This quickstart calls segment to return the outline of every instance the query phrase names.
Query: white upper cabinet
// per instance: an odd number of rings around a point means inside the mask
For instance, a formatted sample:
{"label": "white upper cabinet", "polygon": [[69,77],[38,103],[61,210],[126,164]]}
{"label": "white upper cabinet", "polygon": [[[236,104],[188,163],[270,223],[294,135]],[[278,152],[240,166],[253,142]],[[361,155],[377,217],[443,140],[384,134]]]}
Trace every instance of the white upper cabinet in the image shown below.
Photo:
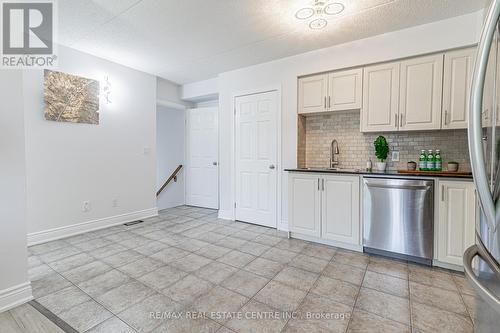
{"label": "white upper cabinet", "polygon": [[400,64],[397,62],[365,67],[363,77],[363,106],[361,112],[361,132],[394,131],[398,129],[398,121],[399,113],[398,108],[399,86],[399,78]]}
{"label": "white upper cabinet", "polygon": [[298,113],[301,114],[348,110],[361,108],[362,100],[362,69],[353,69],[318,75],[299,78],[298,83]]}
{"label": "white upper cabinet", "polygon": [[323,112],[327,111],[328,93],[328,74],[318,75],[300,78],[298,81],[298,113],[301,114]]}
{"label": "white upper cabinet", "polygon": [[444,64],[443,98],[442,117],[442,129],[454,129],[467,128],[469,113],[470,92],[476,48],[470,48],[462,50],[452,51],[445,53]]}
{"label": "white upper cabinet", "polygon": [[414,58],[401,62],[400,85],[400,95],[399,112],[400,130],[429,130],[441,128],[441,105],[443,82],[443,54],[439,54],[429,56]]}
{"label": "white upper cabinet", "polygon": [[[423,130],[456,129],[467,128],[469,109],[470,92],[475,54],[475,47],[413,58],[405,60],[379,64],[300,78],[298,82],[298,113],[303,114],[361,109],[360,126],[361,132],[406,131]],[[483,108],[483,125],[489,126],[497,109],[492,106],[493,102],[490,91],[495,79],[493,74],[486,78]],[[497,125],[500,125],[500,113],[497,117]]]}
{"label": "white upper cabinet", "polygon": [[441,262],[462,266],[463,256],[465,250],[475,242],[476,200],[474,186],[474,182],[450,181],[439,181],[439,188],[438,193],[439,203],[438,208],[439,212],[438,227],[438,240],[437,259]]}
{"label": "white upper cabinet", "polygon": [[333,111],[338,111],[354,109],[360,109],[362,104],[362,82],[363,72],[361,68],[357,69],[334,72],[329,74],[329,87],[328,106],[328,110]]}

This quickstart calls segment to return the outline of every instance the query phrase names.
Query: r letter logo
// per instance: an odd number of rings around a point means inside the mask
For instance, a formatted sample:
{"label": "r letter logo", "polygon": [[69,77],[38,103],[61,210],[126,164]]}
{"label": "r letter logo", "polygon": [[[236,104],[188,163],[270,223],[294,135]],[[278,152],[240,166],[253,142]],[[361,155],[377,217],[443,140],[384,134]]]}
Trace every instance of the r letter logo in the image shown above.
{"label": "r letter logo", "polygon": [[56,58],[54,54],[54,3],[51,1],[36,2],[36,0],[31,2],[7,1],[3,0],[2,5],[2,62],[1,64],[3,68],[50,67],[54,67],[54,62]]}

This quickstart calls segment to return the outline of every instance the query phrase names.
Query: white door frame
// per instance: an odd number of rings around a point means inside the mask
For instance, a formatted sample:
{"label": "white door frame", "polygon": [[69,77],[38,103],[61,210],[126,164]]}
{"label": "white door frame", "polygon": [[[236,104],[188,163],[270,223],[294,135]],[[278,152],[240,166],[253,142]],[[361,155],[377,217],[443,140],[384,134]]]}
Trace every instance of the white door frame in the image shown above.
{"label": "white door frame", "polygon": [[[193,109],[205,109],[203,108],[212,109],[217,109],[217,172],[217,210],[221,209],[220,208],[220,110],[219,106],[203,106],[199,107],[195,107],[185,108],[186,115],[185,118],[185,134],[184,141],[185,139],[184,159],[185,163],[184,167],[185,171],[185,176],[187,179],[190,162],[189,155],[190,157],[189,144],[190,143],[189,136],[189,119],[190,115],[189,112]],[[184,185],[184,195],[185,199],[184,202],[187,206],[187,186],[188,182],[185,178]]]}
{"label": "white door frame", "polygon": [[236,218],[236,210],[234,205],[236,201],[236,119],[235,115],[236,109],[236,98],[246,96],[276,91],[277,95],[277,117],[276,121],[277,145],[277,163],[276,167],[277,173],[276,192],[277,196],[276,201],[276,219],[274,227],[278,228],[278,226],[282,224],[282,179],[283,175],[282,164],[282,110],[281,95],[282,88],[280,84],[236,92],[232,96],[231,104],[232,130],[231,141],[232,146],[231,149],[232,155],[231,178],[232,183],[231,190],[231,218],[234,222]]}

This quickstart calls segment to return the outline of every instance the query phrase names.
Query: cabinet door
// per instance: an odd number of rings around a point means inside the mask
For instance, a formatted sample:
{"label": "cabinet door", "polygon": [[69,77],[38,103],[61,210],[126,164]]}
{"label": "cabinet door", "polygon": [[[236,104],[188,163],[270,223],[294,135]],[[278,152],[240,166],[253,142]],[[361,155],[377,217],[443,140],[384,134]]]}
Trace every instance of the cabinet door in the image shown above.
{"label": "cabinet door", "polygon": [[420,57],[401,62],[400,104],[400,130],[429,130],[441,128],[441,110],[443,66],[443,54]]}
{"label": "cabinet door", "polygon": [[355,109],[360,109],[362,104],[362,77],[363,73],[361,68],[357,69],[336,72],[329,74],[329,85],[328,108],[331,111],[339,111]]}
{"label": "cabinet door", "polygon": [[320,179],[318,176],[305,174],[289,174],[289,215],[290,231],[302,234],[316,237],[320,237],[320,191],[319,193]]}
{"label": "cabinet door", "polygon": [[324,181],[321,186],[322,190],[322,238],[356,245],[360,245],[360,222],[359,213],[360,209],[359,194],[359,177],[351,176],[332,176],[328,175],[323,177]]}
{"label": "cabinet door", "polygon": [[385,64],[365,67],[363,74],[363,103],[361,111],[361,131],[364,132],[390,131],[394,131],[398,129],[398,123],[397,119],[398,115],[399,73],[399,63],[389,63]]}
{"label": "cabinet door", "polygon": [[323,74],[314,76],[305,77],[298,79],[298,114],[322,112],[327,111],[328,81],[328,74]]}
{"label": "cabinet door", "polygon": [[471,82],[475,56],[475,48],[469,48],[469,49],[453,51],[445,53],[444,64],[443,98],[442,117],[442,129],[452,129],[467,128],[469,113],[469,106]]}
{"label": "cabinet door", "polygon": [[449,181],[440,181],[438,193],[439,202],[438,241],[438,260],[447,263],[462,266],[462,258],[465,250],[475,242],[475,232],[476,202],[473,182]]}

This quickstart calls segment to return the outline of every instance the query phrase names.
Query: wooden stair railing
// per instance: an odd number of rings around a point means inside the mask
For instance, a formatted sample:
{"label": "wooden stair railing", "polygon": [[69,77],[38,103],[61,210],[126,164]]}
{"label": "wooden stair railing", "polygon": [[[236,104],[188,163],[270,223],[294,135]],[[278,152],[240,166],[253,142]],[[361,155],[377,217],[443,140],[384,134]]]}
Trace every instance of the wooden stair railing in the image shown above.
{"label": "wooden stair railing", "polygon": [[156,194],[157,198],[159,195],[169,183],[173,180],[176,182],[177,180],[177,176],[178,172],[182,169],[183,165],[179,165],[175,170],[169,177],[166,181],[157,192]]}

